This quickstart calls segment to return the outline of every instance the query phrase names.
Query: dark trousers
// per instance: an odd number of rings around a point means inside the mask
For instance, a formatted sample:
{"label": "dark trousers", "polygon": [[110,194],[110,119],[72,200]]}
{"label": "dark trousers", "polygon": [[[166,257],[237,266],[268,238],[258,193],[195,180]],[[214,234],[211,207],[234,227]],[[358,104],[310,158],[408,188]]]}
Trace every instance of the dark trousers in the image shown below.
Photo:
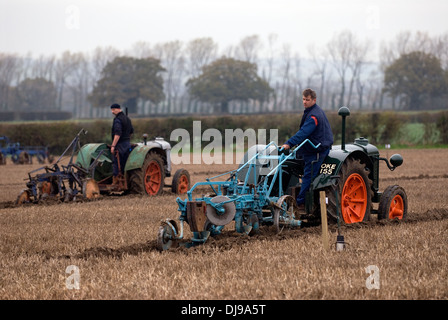
{"label": "dark trousers", "polygon": [[305,200],[306,194],[310,186],[313,179],[318,175],[320,167],[322,164],[325,158],[329,153],[330,149],[320,152],[318,161],[314,162],[317,158],[317,154],[303,154],[302,156],[304,160],[304,173],[302,179],[301,188],[299,193],[296,199],[298,205],[305,204]]}
{"label": "dark trousers", "polygon": [[116,151],[114,152],[118,152],[120,163],[120,167],[121,171],[119,171],[118,163],[116,155],[113,155],[113,175],[116,176],[120,173],[124,174],[124,170],[126,163],[127,160],[129,156],[131,146],[129,141],[124,141],[126,142],[121,142],[116,145]]}

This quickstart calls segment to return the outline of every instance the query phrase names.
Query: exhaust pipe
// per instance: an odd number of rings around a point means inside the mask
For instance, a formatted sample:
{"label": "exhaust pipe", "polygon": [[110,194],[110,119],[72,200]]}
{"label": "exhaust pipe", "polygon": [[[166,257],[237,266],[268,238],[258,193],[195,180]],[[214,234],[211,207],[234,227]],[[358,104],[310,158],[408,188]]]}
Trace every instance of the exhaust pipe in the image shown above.
{"label": "exhaust pipe", "polygon": [[338,116],[339,114],[342,118],[342,134],[341,149],[345,151],[345,138],[346,124],[345,126],[346,117],[350,115],[350,109],[344,106],[338,110]]}

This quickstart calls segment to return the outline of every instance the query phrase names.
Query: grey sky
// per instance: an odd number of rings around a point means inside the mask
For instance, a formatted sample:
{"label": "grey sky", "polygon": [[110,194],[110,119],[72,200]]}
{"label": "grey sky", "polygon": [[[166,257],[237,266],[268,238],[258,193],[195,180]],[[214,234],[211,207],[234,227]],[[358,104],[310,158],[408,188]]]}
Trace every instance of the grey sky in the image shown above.
{"label": "grey sky", "polygon": [[129,50],[137,41],[143,41],[153,44],[177,40],[186,42],[201,37],[210,37],[219,44],[220,52],[230,45],[236,45],[243,37],[258,34],[266,44],[268,35],[274,33],[278,35],[278,43],[289,43],[295,51],[302,55],[306,55],[308,45],[313,43],[318,47],[327,43],[335,33],[347,28],[363,39],[371,39],[377,49],[382,40],[389,41],[401,31],[417,31],[428,32],[430,36],[436,36],[448,32],[448,0],[442,0],[343,0],[339,1],[323,0],[304,1],[300,0],[153,0],[140,1],[134,0],[111,0],[107,1],[91,0],[0,0],[0,52],[40,55],[59,54],[67,49],[73,52],[90,52],[98,46],[112,46],[120,50]]}

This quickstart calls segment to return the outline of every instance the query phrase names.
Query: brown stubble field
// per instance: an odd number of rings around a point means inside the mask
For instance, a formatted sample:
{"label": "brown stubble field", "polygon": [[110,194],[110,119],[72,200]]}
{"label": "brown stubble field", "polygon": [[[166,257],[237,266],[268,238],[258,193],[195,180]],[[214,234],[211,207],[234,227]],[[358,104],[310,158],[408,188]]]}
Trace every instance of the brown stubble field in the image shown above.
{"label": "brown stubble field", "polygon": [[[448,149],[428,149],[424,150],[381,150],[381,156],[388,157],[394,153],[402,153],[405,163],[392,173],[382,162],[380,190],[384,190],[389,185],[398,184],[405,188],[408,197],[409,209],[407,221],[378,222],[374,216],[369,223],[340,227],[348,245],[346,251],[325,250],[322,245],[320,226],[284,231],[278,235],[267,229],[252,237],[237,234],[227,225],[222,235],[210,239],[205,245],[187,249],[181,248],[161,253],[155,249],[158,226],[165,218],[178,218],[176,196],[166,192],[161,196],[151,198],[133,195],[108,197],[103,195],[99,201],[15,206],[13,202],[25,185],[26,173],[42,165],[14,165],[10,163],[0,167],[0,300],[28,299],[35,300],[83,299],[208,300],[248,300],[349,299],[362,300],[427,299],[444,300],[448,298],[448,174],[446,170]],[[188,169],[193,183],[236,168],[237,165],[191,165],[177,166]],[[367,289],[369,265],[378,268],[376,287]],[[69,287],[71,283],[73,266],[79,271],[79,289]],[[336,226],[329,226],[330,240],[335,243],[337,231]],[[186,227],[186,240],[192,235]]]}

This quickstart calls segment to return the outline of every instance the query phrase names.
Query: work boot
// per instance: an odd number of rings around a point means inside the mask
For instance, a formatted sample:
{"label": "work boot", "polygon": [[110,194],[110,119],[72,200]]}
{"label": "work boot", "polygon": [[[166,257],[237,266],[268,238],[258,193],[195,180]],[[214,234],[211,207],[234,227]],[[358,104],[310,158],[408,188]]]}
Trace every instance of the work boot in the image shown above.
{"label": "work boot", "polygon": [[117,186],[118,184],[118,180],[117,176],[113,176],[113,180],[112,184],[113,186]]}

